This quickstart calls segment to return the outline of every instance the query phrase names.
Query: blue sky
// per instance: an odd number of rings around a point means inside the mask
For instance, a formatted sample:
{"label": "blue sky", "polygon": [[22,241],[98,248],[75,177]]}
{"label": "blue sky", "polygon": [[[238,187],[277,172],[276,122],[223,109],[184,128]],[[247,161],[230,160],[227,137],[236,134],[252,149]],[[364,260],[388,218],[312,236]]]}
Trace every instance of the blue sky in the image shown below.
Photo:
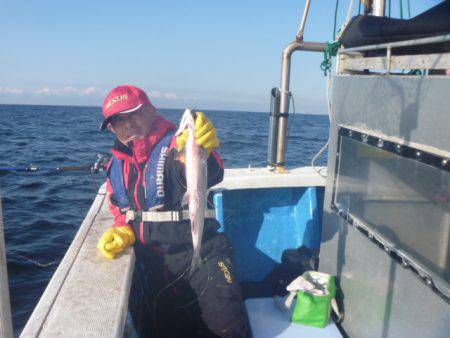
{"label": "blue sky", "polygon": [[[279,86],[282,49],[295,38],[305,0],[267,1],[213,1],[133,1],[67,1],[3,1],[0,17],[1,44],[0,57],[0,103],[37,104],[101,105],[107,92],[116,85],[130,83],[144,88],[157,107],[178,108],[193,106],[201,109],[267,111],[269,104],[269,92],[272,87]],[[323,56],[317,53],[294,54],[292,67],[291,86],[298,113],[326,113],[324,92],[325,80],[319,66]],[[313,0],[304,40],[324,42],[332,38],[335,0]],[[419,13],[439,0],[410,0],[413,14]],[[341,1],[338,24],[343,24],[349,1]],[[399,12],[394,5],[393,12]]]}

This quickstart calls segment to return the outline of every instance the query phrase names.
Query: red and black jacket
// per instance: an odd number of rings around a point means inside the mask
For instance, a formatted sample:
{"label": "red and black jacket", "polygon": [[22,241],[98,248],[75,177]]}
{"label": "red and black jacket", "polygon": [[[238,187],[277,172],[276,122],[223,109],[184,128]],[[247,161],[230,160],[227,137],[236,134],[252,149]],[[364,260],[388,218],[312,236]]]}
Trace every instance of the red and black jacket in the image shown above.
{"label": "red and black jacket", "polygon": [[[142,211],[146,210],[144,168],[154,148],[167,133],[177,129],[174,125],[160,116],[156,116],[151,132],[147,137],[141,140],[135,140],[131,146],[127,146],[117,140],[112,149],[113,155],[123,163],[123,171],[124,183],[131,210]],[[155,242],[162,245],[168,251],[176,250],[176,248],[193,245],[190,230],[190,221],[167,222],[131,222],[127,224],[125,220],[125,213],[121,212],[120,208],[115,198],[113,186],[110,181],[110,171],[108,170],[107,188],[109,197],[110,209],[115,218],[115,226],[132,226],[137,238],[144,244]],[[184,164],[175,158],[177,152],[176,137],[172,137],[164,169],[164,206],[158,211],[182,210],[181,202],[186,191],[186,184]],[[213,151],[208,159],[208,187],[218,184],[223,178],[223,162],[217,152]],[[218,229],[219,225],[215,219],[205,219],[204,240],[208,239]],[[212,199],[208,198],[208,207],[212,209]]]}

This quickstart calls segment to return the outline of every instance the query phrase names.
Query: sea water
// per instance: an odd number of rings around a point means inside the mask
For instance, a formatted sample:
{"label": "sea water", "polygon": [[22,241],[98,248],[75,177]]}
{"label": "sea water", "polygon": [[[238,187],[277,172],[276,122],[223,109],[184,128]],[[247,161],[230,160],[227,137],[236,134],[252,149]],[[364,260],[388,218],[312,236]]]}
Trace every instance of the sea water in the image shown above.
{"label": "sea water", "polygon": [[[19,334],[66,251],[89,209],[99,187],[105,180],[105,173],[96,174],[75,172],[58,173],[42,172],[0,174],[0,192],[2,199],[11,300],[15,335]],[[15,167],[30,164],[49,167],[77,165],[93,165],[99,153],[108,153],[114,138],[108,131],[98,131],[102,119],[101,108],[97,107],[10,105],[0,105],[0,167]],[[219,151],[227,168],[252,167],[266,167],[269,113],[229,111],[206,111],[216,127],[221,144]],[[323,115],[309,115],[297,114],[289,116],[288,142],[286,160],[288,168],[309,165],[313,157],[325,143],[328,137],[328,117]],[[159,109],[158,113],[177,125],[184,110],[170,109]],[[327,159],[323,158],[318,164],[325,164]]]}

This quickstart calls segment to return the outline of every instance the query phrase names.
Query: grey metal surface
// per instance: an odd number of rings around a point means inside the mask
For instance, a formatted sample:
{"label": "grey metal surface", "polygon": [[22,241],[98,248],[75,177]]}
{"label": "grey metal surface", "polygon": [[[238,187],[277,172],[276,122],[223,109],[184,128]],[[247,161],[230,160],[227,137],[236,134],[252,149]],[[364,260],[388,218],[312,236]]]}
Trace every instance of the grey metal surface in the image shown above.
{"label": "grey metal surface", "polygon": [[338,123],[344,126],[349,126],[353,129],[377,136],[378,134],[384,138],[390,138],[395,141],[443,156],[450,157],[450,135],[448,131],[450,124],[450,76],[427,76],[423,77],[411,76],[355,76],[345,75],[335,77],[333,93],[333,111]]}
{"label": "grey metal surface", "polygon": [[371,134],[375,134],[408,144],[416,145],[439,155],[450,154],[450,137],[447,129],[450,124],[450,77],[350,76],[336,76],[334,83],[333,100],[333,114],[330,129],[330,143],[328,163],[328,174],[324,206],[324,218],[320,262],[320,270],[337,276],[340,291],[337,297],[346,316],[341,325],[350,337],[447,337],[450,330],[450,309],[447,301],[429,288],[414,274],[397,263],[382,249],[357,230],[346,224],[331,208],[337,150],[338,125],[342,125]]}
{"label": "grey metal surface", "polygon": [[373,3],[373,7],[372,14],[375,16],[385,16],[386,1],[384,0],[374,0]]}
{"label": "grey metal surface", "polygon": [[372,50],[383,49],[392,49],[396,48],[413,46],[420,45],[439,43],[450,41],[450,33],[445,35],[437,36],[417,39],[394,42],[385,43],[372,45],[368,45],[356,47],[342,49],[338,52],[343,53],[350,53],[366,51]]}
{"label": "grey metal surface", "polygon": [[[358,231],[343,224],[338,218],[327,215],[325,222],[324,235],[333,238],[321,245],[321,253],[320,270],[337,276],[340,290],[339,303],[344,312],[344,320],[341,325],[349,336],[361,338],[394,337],[447,337],[450,330],[450,316],[449,305],[430,290],[413,274],[394,261],[382,250],[371,242]],[[328,227],[331,222],[335,223],[335,227]]]}
{"label": "grey metal surface", "polygon": [[356,224],[378,239],[380,244],[387,250],[406,259],[402,260],[402,264],[408,264],[423,277],[429,279],[428,283],[450,299],[450,275],[449,254],[450,224],[450,201],[447,190],[450,185],[450,169],[446,166],[442,166],[442,160],[425,163],[420,162],[425,158],[421,155],[418,159],[415,150],[409,153],[412,157],[406,157],[407,153],[392,145],[384,149],[379,148],[388,141],[375,143],[377,138],[363,141],[357,132],[352,131],[352,138],[347,136],[350,131],[344,128],[340,132],[341,138],[339,150],[340,155],[334,197],[334,203],[344,219],[349,218]]}
{"label": "grey metal surface", "polygon": [[349,54],[339,54],[338,71],[339,74],[350,71],[359,70],[357,71],[370,70],[400,70],[407,69],[405,70],[414,69],[446,69],[450,68],[450,53],[445,54],[434,54],[412,55],[392,55],[389,59],[387,56],[375,57],[364,57],[363,55]]}

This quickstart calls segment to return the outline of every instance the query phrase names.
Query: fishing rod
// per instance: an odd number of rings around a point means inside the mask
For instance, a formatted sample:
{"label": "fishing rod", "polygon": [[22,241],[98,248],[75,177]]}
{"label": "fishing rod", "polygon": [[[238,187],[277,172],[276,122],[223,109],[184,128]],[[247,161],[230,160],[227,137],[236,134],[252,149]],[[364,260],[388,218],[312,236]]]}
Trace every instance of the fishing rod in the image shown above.
{"label": "fishing rod", "polygon": [[110,157],[110,155],[104,154],[97,154],[97,161],[91,165],[73,166],[63,166],[53,167],[32,165],[28,165],[13,167],[0,167],[0,173],[19,172],[34,172],[43,171],[59,173],[64,172],[86,172],[97,173],[106,170]]}

